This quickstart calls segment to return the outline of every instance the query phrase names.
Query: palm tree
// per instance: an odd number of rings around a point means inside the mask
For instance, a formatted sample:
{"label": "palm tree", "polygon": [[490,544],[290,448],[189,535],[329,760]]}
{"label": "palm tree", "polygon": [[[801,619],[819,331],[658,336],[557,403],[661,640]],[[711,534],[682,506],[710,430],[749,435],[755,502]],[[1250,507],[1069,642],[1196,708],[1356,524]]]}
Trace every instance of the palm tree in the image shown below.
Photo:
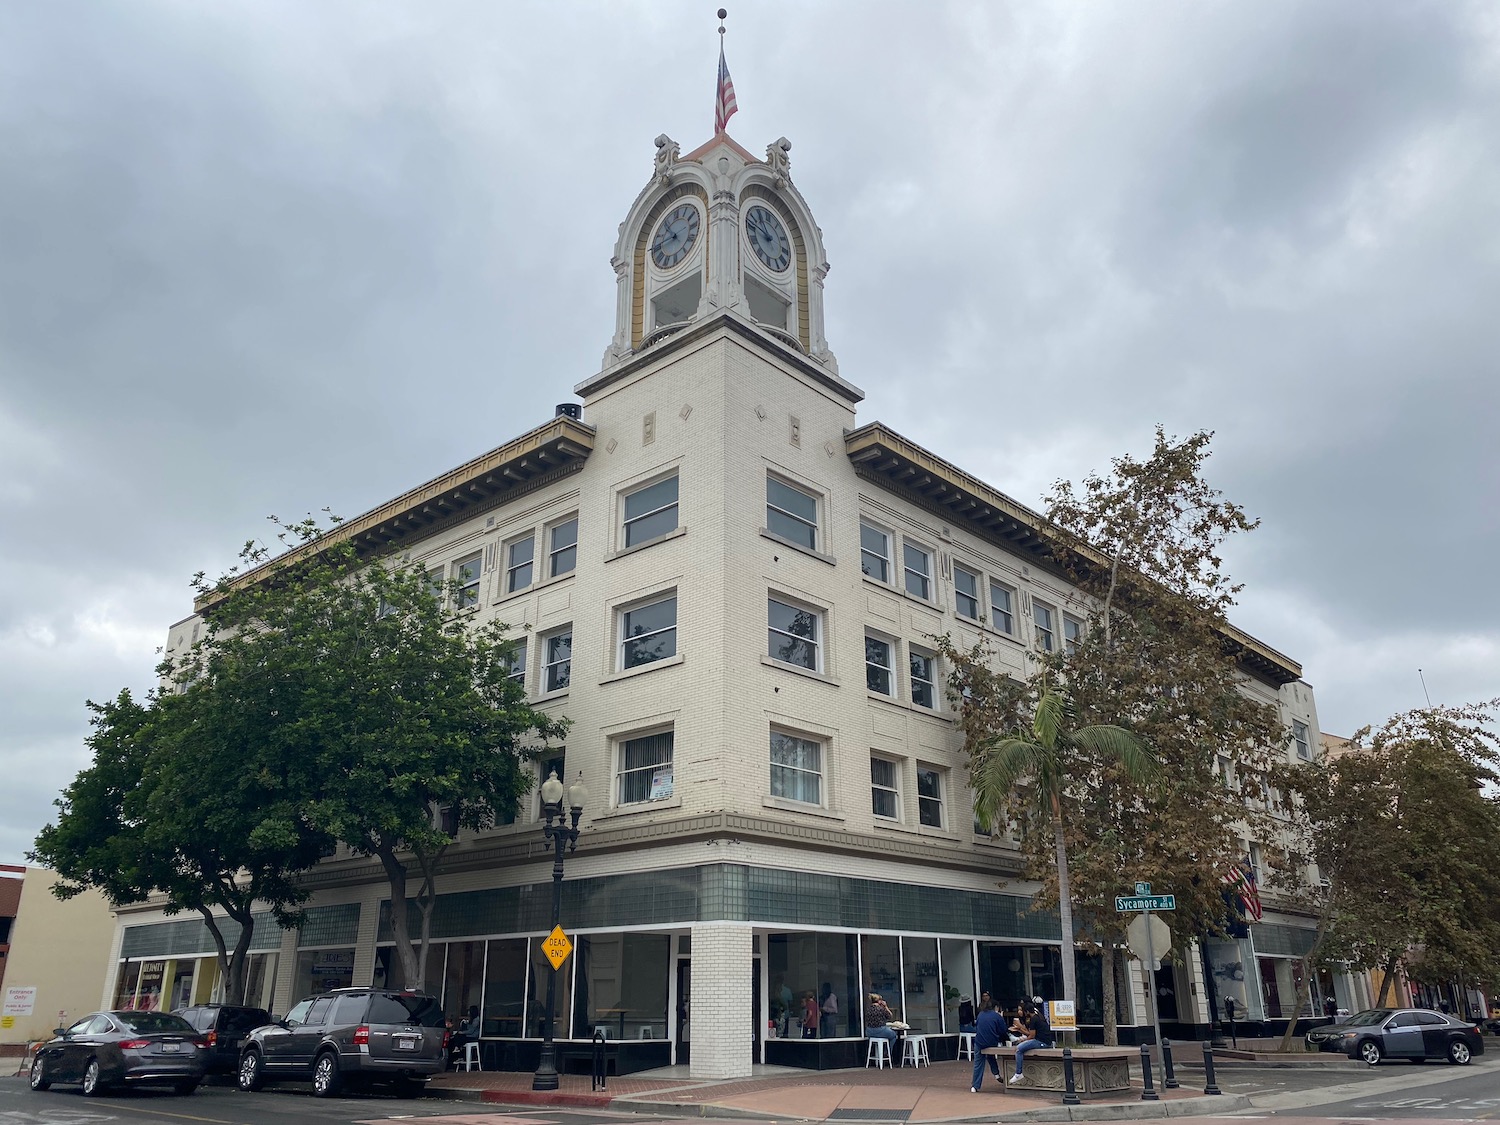
{"label": "palm tree", "polygon": [[1068,778],[1081,752],[1118,762],[1133,781],[1148,781],[1160,771],[1158,761],[1135,734],[1117,725],[1087,725],[1071,731],[1065,728],[1075,712],[1067,695],[1050,687],[1044,677],[1030,729],[1008,736],[992,736],[979,746],[972,775],[976,813],[985,824],[993,825],[1018,785],[1030,783],[1035,800],[1053,829],[1062,943],[1063,998],[1076,1000],[1073,919],[1062,801]]}

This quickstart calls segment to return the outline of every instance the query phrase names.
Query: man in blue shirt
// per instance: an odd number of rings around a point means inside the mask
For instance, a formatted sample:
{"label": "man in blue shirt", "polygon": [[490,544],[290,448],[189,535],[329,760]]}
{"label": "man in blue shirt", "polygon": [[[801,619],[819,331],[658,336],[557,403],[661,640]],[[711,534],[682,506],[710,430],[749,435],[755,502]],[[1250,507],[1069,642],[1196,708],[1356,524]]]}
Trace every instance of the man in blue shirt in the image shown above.
{"label": "man in blue shirt", "polygon": [[975,1031],[973,1075],[971,1085],[971,1093],[978,1093],[987,1062],[997,1081],[1001,1078],[997,1057],[982,1054],[985,1047],[999,1047],[1006,1037],[1004,1020],[992,1002],[979,1012]]}

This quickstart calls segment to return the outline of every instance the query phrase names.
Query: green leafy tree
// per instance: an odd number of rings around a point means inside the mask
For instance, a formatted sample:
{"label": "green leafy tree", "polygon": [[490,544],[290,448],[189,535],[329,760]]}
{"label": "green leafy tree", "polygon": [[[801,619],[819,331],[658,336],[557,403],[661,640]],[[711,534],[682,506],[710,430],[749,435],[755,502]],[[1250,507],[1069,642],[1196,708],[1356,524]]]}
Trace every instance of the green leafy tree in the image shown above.
{"label": "green leafy tree", "polygon": [[[440,864],[458,828],[483,829],[494,823],[497,812],[512,813],[531,782],[526,766],[537,748],[564,733],[567,725],[527,706],[522,686],[510,677],[513,650],[498,623],[476,624],[472,597],[460,583],[437,584],[418,566],[364,555],[355,543],[308,521],[280,526],[280,540],[292,549],[272,561],[265,547],[248,543],[241,557],[245,568],[211,584],[196,580],[207,631],[192,652],[172,671],[180,681],[218,683],[238,714],[244,742],[298,763],[277,828],[286,835],[301,825],[380,861],[390,888],[391,926],[404,984],[422,987]],[[411,934],[409,903],[417,907],[419,934]]]}
{"label": "green leafy tree", "polygon": [[973,750],[972,780],[977,814],[985,824],[994,825],[1015,809],[1017,802],[1030,803],[1049,828],[1052,840],[1062,941],[1063,992],[1066,999],[1077,999],[1076,970],[1071,952],[1074,947],[1074,928],[1063,798],[1070,781],[1077,778],[1079,762],[1086,758],[1115,761],[1126,776],[1146,783],[1159,772],[1153,756],[1130,731],[1111,725],[1072,726],[1073,710],[1065,693],[1050,687],[1043,678],[1028,730],[988,738]]}
{"label": "green leafy tree", "polygon": [[[219,684],[199,681],[180,694],[153,694],[141,705],[126,691],[105,704],[90,703],[92,730],[88,743],[94,758],[57,800],[58,820],[43,829],[29,858],[55,869],[61,877],[53,890],[62,900],[94,887],[119,906],[161,896],[166,913],[200,912],[214,942],[227,1003],[242,1003],[254,905],[265,902],[282,925],[294,924],[306,895],[295,878],[318,861],[321,839],[286,801],[287,762],[245,758]],[[219,911],[239,925],[230,949]]]}

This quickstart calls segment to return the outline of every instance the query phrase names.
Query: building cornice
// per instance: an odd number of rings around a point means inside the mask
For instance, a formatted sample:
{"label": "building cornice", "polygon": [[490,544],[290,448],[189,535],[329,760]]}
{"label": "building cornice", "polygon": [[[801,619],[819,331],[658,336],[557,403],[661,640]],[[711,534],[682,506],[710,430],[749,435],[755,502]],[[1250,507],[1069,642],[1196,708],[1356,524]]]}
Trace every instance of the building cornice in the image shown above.
{"label": "building cornice", "polygon": [[[595,428],[565,415],[560,416],[362,515],[341,523],[319,539],[299,546],[233,579],[230,590],[246,587],[333,544],[352,540],[363,554],[377,555],[396,548],[411,538],[428,536],[471,516],[550,483],[580,469],[594,447]],[[219,599],[217,592],[196,599],[194,608],[200,612]]]}
{"label": "building cornice", "polygon": [[[845,433],[845,450],[858,475],[876,485],[899,494],[946,519],[963,522],[985,538],[1053,569],[1058,567],[1044,517],[876,421]],[[1227,622],[1220,630],[1247,671],[1280,686],[1301,679],[1301,665]],[[1109,566],[1106,555],[1084,544],[1076,550],[1084,566]]]}

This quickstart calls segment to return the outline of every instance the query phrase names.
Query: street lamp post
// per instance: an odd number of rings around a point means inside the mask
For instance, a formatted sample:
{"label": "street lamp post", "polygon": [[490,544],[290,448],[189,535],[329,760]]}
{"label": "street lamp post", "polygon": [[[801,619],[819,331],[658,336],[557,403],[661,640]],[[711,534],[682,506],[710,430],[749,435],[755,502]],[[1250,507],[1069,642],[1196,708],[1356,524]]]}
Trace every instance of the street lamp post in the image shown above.
{"label": "street lamp post", "polygon": [[[588,794],[581,778],[566,790],[554,769],[540,788],[544,820],[543,834],[554,846],[551,918],[554,930],[560,923],[561,887],[564,871],[565,850],[575,850],[579,832],[578,825]],[[546,1013],[541,1057],[533,1079],[533,1091],[549,1091],[558,1089],[559,1084],[554,1037],[557,968],[548,977]],[[568,800],[571,825],[565,823],[563,807],[565,794]]]}

